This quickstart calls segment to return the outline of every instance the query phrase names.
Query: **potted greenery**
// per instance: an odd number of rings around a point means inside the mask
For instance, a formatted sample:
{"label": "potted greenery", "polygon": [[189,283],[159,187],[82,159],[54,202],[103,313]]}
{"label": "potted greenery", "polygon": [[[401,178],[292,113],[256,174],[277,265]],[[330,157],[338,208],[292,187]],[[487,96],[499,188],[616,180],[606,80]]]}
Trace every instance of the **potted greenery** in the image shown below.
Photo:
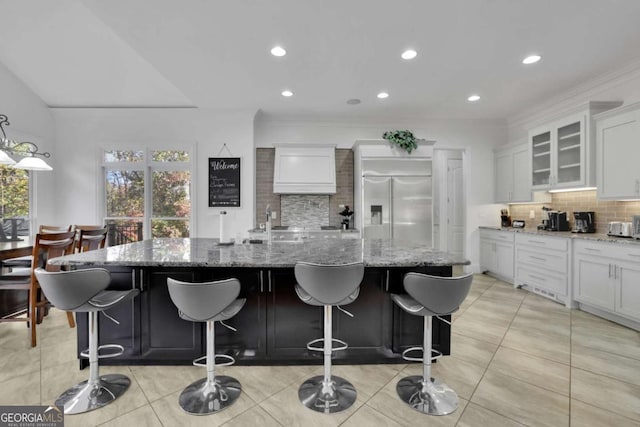
{"label": "potted greenery", "polygon": [[388,131],[383,133],[382,137],[387,140],[401,148],[405,149],[409,154],[418,147],[417,140],[414,136],[412,132],[408,130],[396,130],[394,131]]}

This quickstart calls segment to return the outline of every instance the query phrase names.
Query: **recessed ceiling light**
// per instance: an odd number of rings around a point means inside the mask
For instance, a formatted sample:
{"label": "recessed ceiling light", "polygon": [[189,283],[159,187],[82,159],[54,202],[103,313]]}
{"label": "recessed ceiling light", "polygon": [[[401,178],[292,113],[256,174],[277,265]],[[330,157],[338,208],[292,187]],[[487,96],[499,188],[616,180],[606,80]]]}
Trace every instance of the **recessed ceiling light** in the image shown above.
{"label": "recessed ceiling light", "polygon": [[354,98],[346,101],[347,104],[350,105],[357,105],[361,103],[361,100],[359,99]]}
{"label": "recessed ceiling light", "polygon": [[475,102],[479,100],[480,100],[480,96],[476,94],[475,94],[468,97],[467,100],[471,102]]}
{"label": "recessed ceiling light", "polygon": [[528,56],[522,60],[522,63],[527,65],[536,63],[537,62],[541,59],[541,56],[539,55],[534,55],[536,54]]}
{"label": "recessed ceiling light", "polygon": [[293,96],[293,92],[289,90],[285,90],[281,92],[281,95],[285,97],[289,97]]}
{"label": "recessed ceiling light", "polygon": [[389,94],[385,92],[381,92],[377,94],[377,97],[380,99],[384,99],[389,97]]}
{"label": "recessed ceiling light", "polygon": [[286,50],[283,48],[279,46],[275,46],[270,51],[272,55],[277,57],[281,57],[286,55]]}
{"label": "recessed ceiling light", "polygon": [[410,49],[405,51],[401,54],[402,59],[409,60],[414,58],[417,56],[417,52],[414,50]]}

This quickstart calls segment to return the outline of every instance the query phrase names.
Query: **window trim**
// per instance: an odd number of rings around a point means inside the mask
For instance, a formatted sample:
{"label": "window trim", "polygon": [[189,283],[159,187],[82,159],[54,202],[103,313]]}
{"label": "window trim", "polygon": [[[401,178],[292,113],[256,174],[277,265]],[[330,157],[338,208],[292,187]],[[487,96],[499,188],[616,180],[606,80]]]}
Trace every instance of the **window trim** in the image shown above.
{"label": "window trim", "polygon": [[[189,221],[189,237],[197,235],[196,222],[196,187],[195,159],[197,155],[195,144],[180,147],[150,146],[141,147],[137,145],[124,146],[119,143],[108,147],[104,146],[99,148],[98,159],[100,172],[98,209],[99,221],[103,222],[110,219],[121,220],[143,220],[143,239],[152,239],[152,229],[151,224],[154,219],[179,220]],[[135,170],[144,172],[144,203],[145,211],[143,217],[108,217],[106,210],[106,173],[108,169],[115,170]],[[189,192],[191,207],[189,217],[152,217],[152,175],[153,171],[188,171],[190,175],[190,185]],[[143,151],[143,162],[107,162],[103,159],[106,151],[119,150]],[[174,161],[170,162],[160,162],[151,160],[152,151],[163,151],[167,150],[185,151],[189,153],[189,162]]]}

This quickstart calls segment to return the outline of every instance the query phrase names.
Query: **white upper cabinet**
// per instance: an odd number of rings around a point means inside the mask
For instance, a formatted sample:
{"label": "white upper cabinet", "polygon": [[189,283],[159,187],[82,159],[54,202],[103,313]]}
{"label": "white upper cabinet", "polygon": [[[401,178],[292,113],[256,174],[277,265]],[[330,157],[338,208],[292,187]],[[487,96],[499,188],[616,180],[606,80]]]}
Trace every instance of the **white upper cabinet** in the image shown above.
{"label": "white upper cabinet", "polygon": [[274,178],[273,193],[304,194],[336,194],[335,145],[286,144],[285,144],[275,146]]}
{"label": "white upper cabinet", "polygon": [[603,199],[640,199],[640,167],[637,162],[640,157],[640,103],[637,103],[606,112],[596,117],[596,141],[597,161],[596,168],[597,176],[598,198]]}
{"label": "white upper cabinet", "polygon": [[589,102],[580,111],[531,130],[529,134],[529,152],[531,168],[530,182],[532,190],[544,190],[589,187],[595,186],[595,140],[592,115],[599,112],[619,106],[620,102]]}
{"label": "white upper cabinet", "polygon": [[498,150],[495,153],[495,203],[504,203],[529,202],[533,200],[532,195],[529,168],[530,167],[528,146],[525,144],[517,146]]}

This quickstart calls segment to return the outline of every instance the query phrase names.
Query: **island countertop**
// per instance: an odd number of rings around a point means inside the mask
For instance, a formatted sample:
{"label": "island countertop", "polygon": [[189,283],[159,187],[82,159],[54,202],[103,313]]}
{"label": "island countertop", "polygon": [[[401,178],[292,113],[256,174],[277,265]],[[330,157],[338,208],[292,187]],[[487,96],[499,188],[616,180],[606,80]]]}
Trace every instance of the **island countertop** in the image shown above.
{"label": "island countertop", "polygon": [[469,265],[470,261],[461,256],[433,249],[429,246],[399,241],[376,239],[320,239],[298,243],[273,242],[272,244],[254,244],[220,245],[218,239],[208,238],[160,238],[111,247],[52,259],[49,263],[59,265],[85,265],[151,267],[159,266],[174,267],[244,267],[267,268],[290,268],[300,261],[336,265],[362,261],[366,267],[415,267]]}

